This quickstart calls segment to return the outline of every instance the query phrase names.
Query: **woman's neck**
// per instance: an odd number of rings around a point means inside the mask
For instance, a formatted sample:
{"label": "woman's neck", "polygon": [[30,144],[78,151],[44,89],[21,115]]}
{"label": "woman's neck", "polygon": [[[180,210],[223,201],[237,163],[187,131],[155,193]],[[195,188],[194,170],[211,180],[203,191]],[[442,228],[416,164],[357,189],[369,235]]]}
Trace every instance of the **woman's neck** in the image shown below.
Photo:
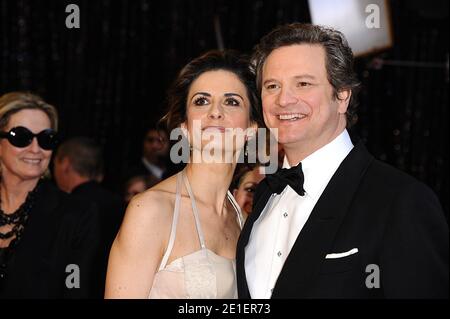
{"label": "woman's neck", "polygon": [[1,208],[6,214],[10,214],[15,212],[25,200],[29,192],[33,190],[36,186],[39,180],[40,179],[23,180],[16,178],[12,176],[2,176],[0,183]]}
{"label": "woman's neck", "polygon": [[232,180],[234,171],[236,164],[234,163],[226,163],[220,164],[216,163],[212,164],[200,163],[189,163],[185,169],[186,174],[196,199],[208,205],[216,207],[216,211],[221,215],[227,192]]}

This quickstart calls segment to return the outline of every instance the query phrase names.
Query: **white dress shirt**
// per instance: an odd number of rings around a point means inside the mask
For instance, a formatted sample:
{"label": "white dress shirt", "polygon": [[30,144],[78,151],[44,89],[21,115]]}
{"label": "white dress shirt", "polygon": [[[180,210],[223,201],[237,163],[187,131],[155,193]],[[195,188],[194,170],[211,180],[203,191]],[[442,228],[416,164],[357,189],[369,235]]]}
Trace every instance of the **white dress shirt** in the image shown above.
{"label": "white dress shirt", "polygon": [[144,165],[149,171],[152,174],[159,179],[161,179],[163,175],[164,171],[164,170],[157,166],[151,163],[144,158],[142,158],[142,161]]}
{"label": "white dress shirt", "polygon": [[[341,163],[354,147],[348,133],[345,129],[341,134],[328,144],[313,153],[302,161],[302,167],[304,175],[304,183],[305,195],[300,197],[289,185],[279,194],[272,194],[260,216],[253,226],[248,244],[245,249],[245,265],[246,277],[250,294],[253,299],[266,299],[271,298],[272,292],[283,266],[300,232],[305,224],[322,193]],[[291,168],[285,156],[283,168]]]}

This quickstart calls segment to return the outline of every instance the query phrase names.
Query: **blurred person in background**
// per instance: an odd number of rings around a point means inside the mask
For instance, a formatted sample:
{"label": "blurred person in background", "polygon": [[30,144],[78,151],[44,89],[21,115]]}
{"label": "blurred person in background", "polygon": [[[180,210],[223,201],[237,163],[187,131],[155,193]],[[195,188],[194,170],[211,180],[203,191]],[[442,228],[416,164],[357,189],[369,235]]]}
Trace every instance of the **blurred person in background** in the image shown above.
{"label": "blurred person in background", "polygon": [[240,207],[242,212],[247,216],[251,213],[253,204],[253,198],[256,187],[259,183],[265,176],[260,171],[261,165],[255,165],[251,166],[248,164],[238,164],[236,168],[232,183],[230,188],[236,200]]}
{"label": "blurred person in background", "polygon": [[127,169],[125,179],[128,180],[134,176],[145,175],[150,175],[158,179],[159,181],[165,178],[170,165],[169,152],[170,145],[168,135],[166,131],[160,128],[152,126],[147,129],[142,144],[142,157],[139,162]]}
{"label": "blurred person in background", "polygon": [[128,204],[134,196],[145,191],[158,183],[159,180],[155,177],[151,175],[139,175],[130,178],[125,184],[124,189],[124,201]]}
{"label": "blurred person in background", "polygon": [[85,298],[93,296],[91,284],[93,266],[97,252],[98,215],[95,207],[83,203],[72,198],[60,191],[44,178],[53,152],[57,145],[57,135],[58,119],[56,109],[41,98],[29,93],[13,92],[0,96],[0,197],[1,201],[0,214],[0,298]]}
{"label": "blurred person in background", "polygon": [[100,250],[96,267],[96,276],[93,280],[92,284],[95,289],[95,297],[99,298],[103,298],[108,256],[111,245],[122,221],[125,209],[125,205],[119,196],[109,191],[100,184],[103,177],[103,159],[101,147],[92,139],[85,137],[76,137],[68,140],[61,144],[57,150],[54,162],[54,177],[58,187],[66,193],[70,193],[84,202],[95,205],[99,213],[100,227],[100,232],[98,238]]}

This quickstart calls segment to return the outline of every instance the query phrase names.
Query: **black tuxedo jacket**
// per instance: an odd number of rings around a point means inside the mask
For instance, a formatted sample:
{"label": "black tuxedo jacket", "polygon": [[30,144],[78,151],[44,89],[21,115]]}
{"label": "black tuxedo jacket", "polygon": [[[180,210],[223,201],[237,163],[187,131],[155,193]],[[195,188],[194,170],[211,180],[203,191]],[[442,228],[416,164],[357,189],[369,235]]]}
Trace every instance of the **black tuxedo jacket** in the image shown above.
{"label": "black tuxedo jacket", "polygon": [[[51,182],[45,182],[36,195],[36,201],[31,211],[21,239],[15,248],[6,266],[6,277],[0,281],[0,299],[7,298],[33,298],[92,298],[92,278],[95,261],[98,255],[99,237],[99,228],[98,213],[95,207],[79,201],[57,189]],[[65,282],[76,283],[68,276],[76,274],[73,268],[66,268],[72,264],[78,265],[80,284],[79,288],[68,288]]]}
{"label": "black tuxedo jacket", "polygon": [[[438,200],[434,194],[428,187],[396,169],[374,159],[367,151],[362,143],[358,143],[344,160],[328,184],[299,235],[279,275],[272,294],[272,298],[448,298],[448,225]],[[238,242],[237,253],[237,268],[238,290],[239,298],[250,298],[245,271],[245,248],[248,243],[254,222],[258,219],[271,194],[265,179],[258,186],[255,194],[253,211],[246,222]],[[327,254],[345,252],[358,247],[358,253],[338,259],[325,259]],[[376,281],[373,276],[377,273],[371,264],[378,266],[380,287],[368,289],[367,280],[370,288]]]}

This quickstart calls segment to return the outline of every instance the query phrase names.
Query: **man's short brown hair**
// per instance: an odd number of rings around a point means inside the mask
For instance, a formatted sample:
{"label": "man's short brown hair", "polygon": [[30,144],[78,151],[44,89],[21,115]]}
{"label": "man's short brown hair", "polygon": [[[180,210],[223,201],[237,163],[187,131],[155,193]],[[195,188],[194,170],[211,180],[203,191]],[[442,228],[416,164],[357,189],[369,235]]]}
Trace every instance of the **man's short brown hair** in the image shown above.
{"label": "man's short brown hair", "polygon": [[357,101],[356,97],[360,87],[360,83],[354,70],[354,66],[353,53],[344,36],[341,32],[330,28],[310,24],[294,23],[280,26],[276,28],[262,38],[259,44],[255,47],[252,59],[252,66],[256,74],[257,88],[260,93],[262,88],[262,68],[267,58],[275,49],[286,46],[301,44],[319,44],[324,48],[326,55],[326,59],[325,63],[328,77],[328,80],[334,89],[333,96],[336,100],[339,98],[338,93],[344,90],[350,90],[352,93],[346,114],[347,120],[347,128],[351,127],[357,120],[356,111],[357,105]]}

